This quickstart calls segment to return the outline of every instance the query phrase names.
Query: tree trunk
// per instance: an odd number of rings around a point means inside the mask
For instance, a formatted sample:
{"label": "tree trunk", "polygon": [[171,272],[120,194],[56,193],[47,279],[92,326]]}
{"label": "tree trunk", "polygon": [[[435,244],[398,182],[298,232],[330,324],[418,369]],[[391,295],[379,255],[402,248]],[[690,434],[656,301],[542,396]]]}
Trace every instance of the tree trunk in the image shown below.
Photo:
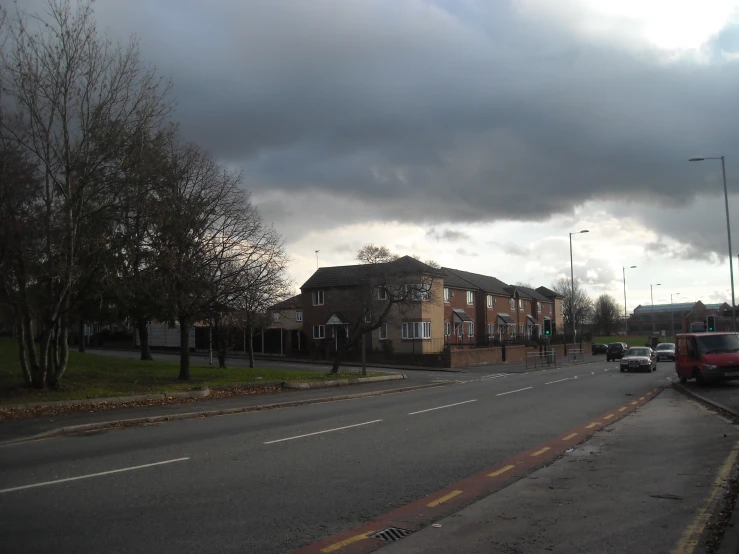
{"label": "tree trunk", "polygon": [[219,368],[226,369],[226,342],[224,336],[225,335],[222,323],[221,324],[220,318],[216,318],[215,321],[216,345],[217,355],[219,364]]}
{"label": "tree trunk", "polygon": [[46,381],[48,364],[50,355],[49,354],[51,338],[51,331],[47,326],[41,331],[38,358],[38,363],[34,369],[32,366],[32,386],[37,389],[42,389],[46,387]]}
{"label": "tree trunk", "polygon": [[150,350],[148,331],[147,319],[142,317],[137,319],[137,328],[139,337],[140,347],[140,360],[153,360]]}
{"label": "tree trunk", "polygon": [[55,365],[52,372],[50,367],[51,386],[58,387],[60,381],[68,365],[69,353],[69,347],[68,334],[69,336],[68,324],[66,315],[62,315],[56,339],[56,348]]}
{"label": "tree trunk", "polygon": [[248,343],[249,349],[249,367],[254,369],[254,360],[253,337],[254,329],[253,325],[249,325],[249,339]]}
{"label": "tree trunk", "polygon": [[340,367],[341,359],[342,359],[343,349],[337,349],[337,351],[335,355],[332,367],[330,373],[335,374],[336,372],[337,374]]}
{"label": "tree trunk", "polygon": [[367,375],[366,366],[366,349],[365,347],[366,333],[361,334],[361,374],[363,377]]}
{"label": "tree trunk", "polygon": [[[26,350],[26,337],[23,323],[20,316],[19,316],[16,321],[18,337],[18,353],[24,382],[27,386],[31,386],[32,384],[31,374],[28,366],[28,362]],[[32,336],[30,340],[33,340]]]}
{"label": "tree trunk", "polygon": [[85,326],[84,320],[80,317],[79,324],[79,338],[78,351],[81,352],[85,352],[84,332]]}
{"label": "tree trunk", "polygon": [[190,366],[189,343],[189,322],[187,318],[180,318],[179,322],[180,326],[180,339],[181,343],[180,350],[180,366],[179,379],[186,381],[190,380]]}

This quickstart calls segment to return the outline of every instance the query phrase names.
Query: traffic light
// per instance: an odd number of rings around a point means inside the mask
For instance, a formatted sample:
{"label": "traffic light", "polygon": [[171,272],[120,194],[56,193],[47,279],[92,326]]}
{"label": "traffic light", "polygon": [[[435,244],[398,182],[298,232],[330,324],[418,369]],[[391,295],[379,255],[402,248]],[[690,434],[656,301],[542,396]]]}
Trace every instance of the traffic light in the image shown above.
{"label": "traffic light", "polygon": [[711,315],[707,317],[707,332],[714,332],[715,330],[715,316]]}
{"label": "traffic light", "polygon": [[544,335],[547,336],[551,336],[552,334],[552,320],[550,319],[544,319]]}

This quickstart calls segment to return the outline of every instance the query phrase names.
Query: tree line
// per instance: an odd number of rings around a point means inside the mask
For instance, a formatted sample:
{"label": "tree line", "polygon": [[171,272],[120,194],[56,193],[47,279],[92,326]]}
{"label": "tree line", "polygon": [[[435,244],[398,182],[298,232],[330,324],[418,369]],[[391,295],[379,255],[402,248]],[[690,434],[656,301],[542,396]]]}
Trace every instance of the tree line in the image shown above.
{"label": "tree line", "polygon": [[18,356],[25,384],[38,388],[58,385],[68,365],[70,328],[110,310],[139,330],[142,359],[150,359],[146,323],[153,318],[179,325],[181,334],[180,379],[190,379],[188,336],[194,323],[207,319],[217,327],[237,318],[253,332],[269,306],[285,297],[289,287],[285,271],[288,262],[281,236],[261,216],[242,186],[242,175],[180,136],[173,115],[172,84],[141,59],[137,40],[119,44],[97,30],[92,3],[49,0],[43,14],[3,13],[0,22],[0,301],[11,312],[18,341]]}

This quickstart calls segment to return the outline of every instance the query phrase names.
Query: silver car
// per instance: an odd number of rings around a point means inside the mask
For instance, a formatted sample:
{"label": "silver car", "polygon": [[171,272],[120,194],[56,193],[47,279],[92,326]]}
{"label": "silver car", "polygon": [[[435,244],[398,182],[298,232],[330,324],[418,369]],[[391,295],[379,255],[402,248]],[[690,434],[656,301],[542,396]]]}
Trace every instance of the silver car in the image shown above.
{"label": "silver car", "polygon": [[622,372],[635,370],[648,372],[655,371],[657,367],[656,357],[654,351],[648,347],[630,347],[620,361],[620,371]]}
{"label": "silver car", "polygon": [[655,350],[655,354],[658,361],[675,361],[675,343],[661,343],[656,346]]}

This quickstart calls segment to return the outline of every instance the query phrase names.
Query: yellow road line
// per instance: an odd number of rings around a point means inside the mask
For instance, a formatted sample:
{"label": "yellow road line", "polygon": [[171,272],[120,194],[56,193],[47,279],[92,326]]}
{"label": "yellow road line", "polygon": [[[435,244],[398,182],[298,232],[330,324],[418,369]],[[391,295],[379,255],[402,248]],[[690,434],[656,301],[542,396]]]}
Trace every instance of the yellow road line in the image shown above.
{"label": "yellow road line", "polygon": [[692,554],[698,545],[699,539],[705,528],[710,517],[710,514],[735,463],[739,454],[739,441],[723,463],[719,470],[708,497],[694,521],[686,528],[682,536],[673,550],[671,554]]}
{"label": "yellow road line", "polygon": [[632,400],[631,405],[635,405],[639,403],[637,401],[633,401]]}
{"label": "yellow road line", "polygon": [[589,429],[590,429],[598,425],[602,425],[598,422],[592,422],[585,427]]}
{"label": "yellow road line", "polygon": [[551,447],[545,447],[531,454],[532,457],[538,456],[551,449],[549,448]]}
{"label": "yellow road line", "polygon": [[618,412],[624,411],[628,408],[626,407],[621,407],[621,409],[620,407],[618,411],[620,411]]}
{"label": "yellow road line", "polygon": [[513,465],[509,465],[504,467],[489,474],[488,473],[488,477],[495,477],[504,473],[516,467]]}
{"label": "yellow road line", "polygon": [[375,531],[371,531],[366,533],[354,536],[321,549],[321,552],[328,553],[333,552],[354,543],[367,538],[371,534]]}
{"label": "yellow road line", "polygon": [[455,490],[450,493],[439,498],[427,504],[427,507],[435,507],[457,496],[464,491],[459,490]]}
{"label": "yellow road line", "polygon": [[571,433],[563,438],[562,440],[565,441],[569,440],[578,435],[578,433]]}
{"label": "yellow road line", "polygon": [[604,419],[606,419],[606,420],[614,417],[615,414],[609,414],[605,416]]}
{"label": "yellow road line", "polygon": [[637,400],[642,401],[643,401],[645,397],[641,397]]}

